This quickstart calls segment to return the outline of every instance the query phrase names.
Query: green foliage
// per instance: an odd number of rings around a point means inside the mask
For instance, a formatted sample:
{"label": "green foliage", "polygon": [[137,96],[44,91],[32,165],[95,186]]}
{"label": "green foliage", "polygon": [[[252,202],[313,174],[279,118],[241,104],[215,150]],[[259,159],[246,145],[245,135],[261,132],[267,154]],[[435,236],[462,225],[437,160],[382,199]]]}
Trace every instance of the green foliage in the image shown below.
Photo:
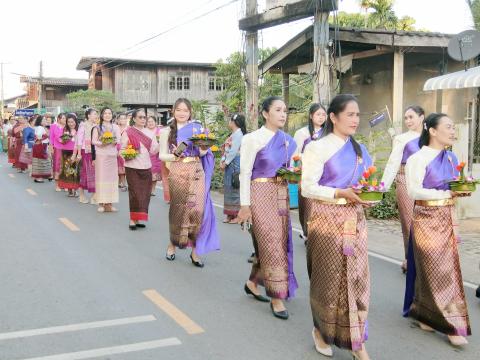
{"label": "green foliage", "polygon": [[398,218],[398,211],[394,187],[392,186],[389,192],[386,193],[384,199],[377,205],[369,209],[368,210],[368,216],[375,218],[384,220],[387,219]]}
{"label": "green foliage", "polygon": [[204,124],[205,124],[210,113],[208,109],[208,101],[206,100],[193,100],[191,101],[192,105],[192,118],[198,120],[199,120]]}
{"label": "green foliage", "polygon": [[[339,12],[336,19],[340,27],[367,28],[393,30],[411,31],[415,30],[415,19],[409,16],[398,18],[393,9],[394,0],[360,0],[360,5],[365,11],[365,13],[353,13]],[[335,19],[331,16],[329,20],[330,23],[334,23]]]}
{"label": "green foliage", "polygon": [[[227,125],[227,121],[223,112],[219,111],[214,114],[211,120],[208,125],[209,129],[215,134],[218,140],[219,145],[223,144],[230,133],[230,131]],[[215,167],[213,177],[212,175],[211,188],[212,190],[221,191],[223,190],[223,179],[224,173],[220,167],[220,156],[216,155],[215,162]]]}
{"label": "green foliage", "polygon": [[480,0],[467,0],[468,5],[469,5],[473,20],[475,28],[478,30],[480,30]]}
{"label": "green foliage", "polygon": [[66,111],[75,112],[80,116],[83,116],[85,110],[84,106],[92,107],[99,110],[104,107],[109,107],[115,112],[122,111],[122,107],[115,99],[114,94],[108,91],[98,90],[82,90],[75,92],[67,94],[67,96],[69,107]]}

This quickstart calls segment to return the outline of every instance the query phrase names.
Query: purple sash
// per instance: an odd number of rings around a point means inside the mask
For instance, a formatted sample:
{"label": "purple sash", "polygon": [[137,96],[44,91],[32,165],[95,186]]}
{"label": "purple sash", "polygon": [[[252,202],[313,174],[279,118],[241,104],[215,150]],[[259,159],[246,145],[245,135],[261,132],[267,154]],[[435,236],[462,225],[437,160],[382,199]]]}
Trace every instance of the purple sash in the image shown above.
{"label": "purple sash", "polygon": [[426,169],[426,173],[423,182],[423,187],[429,189],[444,190],[448,190],[449,188],[448,182],[454,180],[455,177],[459,175],[459,173],[456,167],[458,163],[457,157],[450,151],[442,150],[435,159],[430,162]]}
{"label": "purple sash", "polygon": [[[423,187],[429,189],[444,190],[448,190],[449,188],[448,182],[454,179],[459,173],[456,169],[458,162],[457,157],[450,151],[443,150],[430,162],[426,168],[426,173],[423,182]],[[409,243],[407,253],[407,268],[406,285],[404,299],[403,314],[404,318],[409,316],[410,309],[414,299],[415,293],[415,285],[416,275],[415,258],[413,248],[413,231],[410,231]]]}
{"label": "purple sash", "polygon": [[[260,178],[264,177],[268,178],[275,177],[278,170],[283,166],[288,166],[291,158],[296,148],[296,144],[294,140],[291,136],[280,130],[279,129],[276,133],[263,149],[258,152],[252,170],[252,179]],[[290,216],[288,216],[288,233],[287,246],[288,268],[288,298],[293,298],[298,285],[293,269],[293,241],[292,228]],[[280,216],[284,216],[288,215],[288,207],[287,212],[279,214]]]}
{"label": "purple sash", "polygon": [[349,138],[342,148],[338,151],[325,163],[323,173],[318,183],[319,185],[343,189],[351,186],[357,184],[365,170],[372,165],[372,160],[365,146],[361,143],[360,145],[362,152],[362,158],[357,161],[357,157],[352,143]]}
{"label": "purple sash", "polygon": [[140,150],[140,144],[143,144],[147,150],[148,151],[150,151],[152,140],[145,134],[141,131],[134,127],[128,127],[126,130],[128,138],[130,143],[136,150]]}
{"label": "purple sash", "polygon": [[306,145],[307,145],[314,139],[316,139],[320,137],[323,131],[323,126],[322,128],[313,134],[313,136],[309,137],[305,140],[301,150],[301,153],[303,153],[305,149]]}
{"label": "purple sash", "polygon": [[281,167],[289,165],[290,159],[296,148],[296,144],[291,136],[280,130],[279,129],[276,133],[263,149],[258,152],[252,170],[252,179],[261,178],[270,178],[275,177],[277,172]]}
{"label": "purple sash", "polygon": [[[215,160],[213,153],[209,149],[207,154],[201,158],[202,165],[205,175],[205,187],[206,193],[204,207],[204,213],[200,230],[197,236],[196,243],[196,250],[199,255],[202,255],[212,251],[220,249],[220,242],[216,224],[215,214],[210,192],[211,180],[214,172]],[[199,156],[200,152],[198,147],[194,146],[192,142],[187,139],[191,137],[196,133],[199,133],[202,125],[194,122],[190,122],[177,132],[177,145],[184,141],[188,145],[183,154],[188,157]]]}
{"label": "purple sash", "polygon": [[404,148],[401,164],[406,164],[407,161],[409,157],[415,153],[420,150],[419,143],[419,139],[418,137],[414,139],[413,139],[408,142],[407,143]]}

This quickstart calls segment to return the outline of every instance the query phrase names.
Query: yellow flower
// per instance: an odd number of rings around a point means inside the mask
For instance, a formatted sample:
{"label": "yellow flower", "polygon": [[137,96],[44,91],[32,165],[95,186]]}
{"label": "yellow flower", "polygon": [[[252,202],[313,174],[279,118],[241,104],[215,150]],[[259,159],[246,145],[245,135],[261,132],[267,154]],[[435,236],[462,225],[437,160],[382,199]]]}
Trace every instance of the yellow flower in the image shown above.
{"label": "yellow flower", "polygon": [[210,148],[212,152],[216,152],[220,150],[219,149],[218,146],[214,145],[210,147]]}
{"label": "yellow flower", "polygon": [[373,179],[372,182],[372,186],[377,186],[378,184],[378,180],[377,179]]}
{"label": "yellow flower", "polygon": [[109,138],[113,137],[113,134],[110,132],[108,131],[104,133],[103,136],[105,138]]}

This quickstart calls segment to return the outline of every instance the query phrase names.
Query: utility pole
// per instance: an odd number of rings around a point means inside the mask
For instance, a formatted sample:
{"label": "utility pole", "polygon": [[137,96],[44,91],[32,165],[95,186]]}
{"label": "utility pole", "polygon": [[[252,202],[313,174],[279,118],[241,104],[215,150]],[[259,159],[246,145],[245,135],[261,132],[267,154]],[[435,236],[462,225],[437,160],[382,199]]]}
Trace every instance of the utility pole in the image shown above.
{"label": "utility pole", "polygon": [[328,108],[331,98],[331,93],[329,61],[329,25],[328,21],[329,13],[328,11],[320,11],[316,10],[314,18],[314,36],[313,40],[314,46],[314,59],[313,63],[314,67],[313,71],[314,73],[314,81],[313,102],[319,102]]}
{"label": "utility pole", "polygon": [[4,65],[8,64],[10,63],[4,62],[0,62],[0,90],[1,94],[0,106],[1,104],[0,113],[0,119],[3,120],[4,118]]}
{"label": "utility pole", "polygon": [[[259,57],[258,50],[258,30],[246,31],[246,111],[247,125],[250,131],[258,128],[258,61]],[[257,0],[246,0],[246,17],[252,16],[257,14]]]}
{"label": "utility pole", "polygon": [[38,86],[38,97],[37,110],[39,114],[41,112],[42,104],[41,105],[42,97],[42,92],[43,74],[43,61],[40,61],[39,75]]}

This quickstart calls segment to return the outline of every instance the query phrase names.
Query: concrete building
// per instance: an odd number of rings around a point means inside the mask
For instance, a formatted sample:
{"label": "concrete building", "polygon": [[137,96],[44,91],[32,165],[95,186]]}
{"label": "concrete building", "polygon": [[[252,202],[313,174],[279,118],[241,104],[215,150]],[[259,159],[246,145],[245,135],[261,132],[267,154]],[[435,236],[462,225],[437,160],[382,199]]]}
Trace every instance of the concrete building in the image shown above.
{"label": "concrete building", "polygon": [[[476,91],[443,89],[436,91],[424,90],[424,83],[432,77],[463,69],[463,64],[449,58],[446,51],[451,35],[423,32],[411,32],[330,27],[331,55],[329,64],[313,64],[313,25],[293,38],[261,64],[259,72],[264,73],[268,71],[283,74],[284,94],[288,94],[289,74],[311,74],[315,71],[330,71],[332,80],[332,96],[337,92],[354,94],[359,100],[361,112],[361,122],[360,133],[371,139],[372,131],[385,130],[385,135],[379,139],[391,143],[387,130],[392,126],[397,134],[404,131],[403,118],[404,109],[411,104],[418,104],[428,112],[445,112],[455,121],[457,130],[457,141],[453,149],[462,161],[468,161],[474,174],[480,178],[480,131]],[[461,216],[480,217],[480,192],[476,192],[471,199],[461,200],[459,211]],[[367,119],[386,108],[388,108],[393,123],[386,122],[371,129]],[[378,157],[387,157],[388,151],[379,152]]]}

